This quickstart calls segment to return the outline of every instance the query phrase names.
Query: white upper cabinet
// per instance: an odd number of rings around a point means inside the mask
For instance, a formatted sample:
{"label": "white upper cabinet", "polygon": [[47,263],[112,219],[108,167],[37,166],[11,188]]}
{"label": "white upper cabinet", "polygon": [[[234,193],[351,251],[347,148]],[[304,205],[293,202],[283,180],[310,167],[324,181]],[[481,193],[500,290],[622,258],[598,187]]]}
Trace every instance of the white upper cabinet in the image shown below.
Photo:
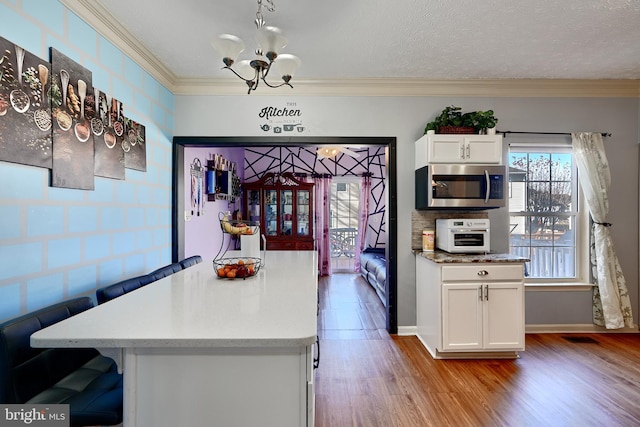
{"label": "white upper cabinet", "polygon": [[416,169],[432,164],[457,164],[461,163],[472,164],[502,164],[502,135],[486,135],[464,134],[457,135],[445,134],[434,134],[430,135],[425,135],[415,143],[416,163],[415,165]]}

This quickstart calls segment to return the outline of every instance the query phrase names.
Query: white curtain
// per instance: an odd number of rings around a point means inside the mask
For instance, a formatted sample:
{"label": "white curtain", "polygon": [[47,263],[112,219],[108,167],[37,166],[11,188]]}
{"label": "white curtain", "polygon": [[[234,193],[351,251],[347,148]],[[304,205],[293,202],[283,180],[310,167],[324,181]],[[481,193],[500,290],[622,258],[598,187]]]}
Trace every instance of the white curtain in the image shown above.
{"label": "white curtain", "polygon": [[611,178],[601,133],[581,132],[572,134],[572,142],[574,155],[577,163],[579,179],[586,198],[593,222],[591,233],[591,257],[592,273],[595,284],[593,304],[594,324],[604,326],[608,329],[619,329],[625,327],[633,327],[633,319],[630,301],[625,279],[619,264],[612,242],[609,228],[611,224],[607,222],[609,207],[608,195]]}

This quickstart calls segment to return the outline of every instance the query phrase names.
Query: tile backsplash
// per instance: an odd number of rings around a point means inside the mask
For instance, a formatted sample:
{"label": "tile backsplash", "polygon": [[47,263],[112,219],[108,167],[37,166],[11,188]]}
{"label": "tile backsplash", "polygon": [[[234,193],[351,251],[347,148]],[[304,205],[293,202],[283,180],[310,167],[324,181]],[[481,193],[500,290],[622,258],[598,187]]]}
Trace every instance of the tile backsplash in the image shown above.
{"label": "tile backsplash", "polygon": [[411,218],[411,237],[411,250],[422,250],[422,230],[425,228],[431,228],[435,229],[435,220],[441,218],[488,218],[488,213],[485,211],[465,211],[421,210],[413,210]]}

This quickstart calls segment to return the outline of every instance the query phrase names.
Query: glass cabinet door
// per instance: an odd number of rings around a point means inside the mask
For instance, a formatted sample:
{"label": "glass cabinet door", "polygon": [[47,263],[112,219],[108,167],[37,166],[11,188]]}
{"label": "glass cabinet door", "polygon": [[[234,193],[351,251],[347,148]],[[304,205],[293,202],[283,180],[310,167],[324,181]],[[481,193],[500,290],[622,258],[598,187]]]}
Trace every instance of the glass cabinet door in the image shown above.
{"label": "glass cabinet door", "polygon": [[267,236],[276,236],[278,232],[277,230],[278,224],[278,211],[277,190],[264,190],[265,204],[265,225],[264,229]]}
{"label": "glass cabinet door", "polygon": [[292,235],[293,229],[293,190],[281,190],[280,194],[281,212],[281,235],[287,236]]}
{"label": "glass cabinet door", "polygon": [[311,232],[309,225],[309,216],[310,190],[299,190],[297,194],[298,198],[297,211],[297,231],[298,235],[303,236],[309,236]]}
{"label": "glass cabinet door", "polygon": [[254,223],[258,223],[261,221],[260,202],[260,190],[256,189],[248,190],[247,199],[247,220]]}

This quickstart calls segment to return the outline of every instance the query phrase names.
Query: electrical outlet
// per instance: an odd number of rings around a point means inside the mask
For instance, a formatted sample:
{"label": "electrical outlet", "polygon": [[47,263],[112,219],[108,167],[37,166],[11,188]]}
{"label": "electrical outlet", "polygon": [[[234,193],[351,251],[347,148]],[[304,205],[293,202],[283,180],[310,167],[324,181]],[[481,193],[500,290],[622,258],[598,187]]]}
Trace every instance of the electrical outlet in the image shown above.
{"label": "electrical outlet", "polygon": [[191,220],[192,216],[190,211],[185,210],[184,214],[184,218],[186,222],[189,222]]}

